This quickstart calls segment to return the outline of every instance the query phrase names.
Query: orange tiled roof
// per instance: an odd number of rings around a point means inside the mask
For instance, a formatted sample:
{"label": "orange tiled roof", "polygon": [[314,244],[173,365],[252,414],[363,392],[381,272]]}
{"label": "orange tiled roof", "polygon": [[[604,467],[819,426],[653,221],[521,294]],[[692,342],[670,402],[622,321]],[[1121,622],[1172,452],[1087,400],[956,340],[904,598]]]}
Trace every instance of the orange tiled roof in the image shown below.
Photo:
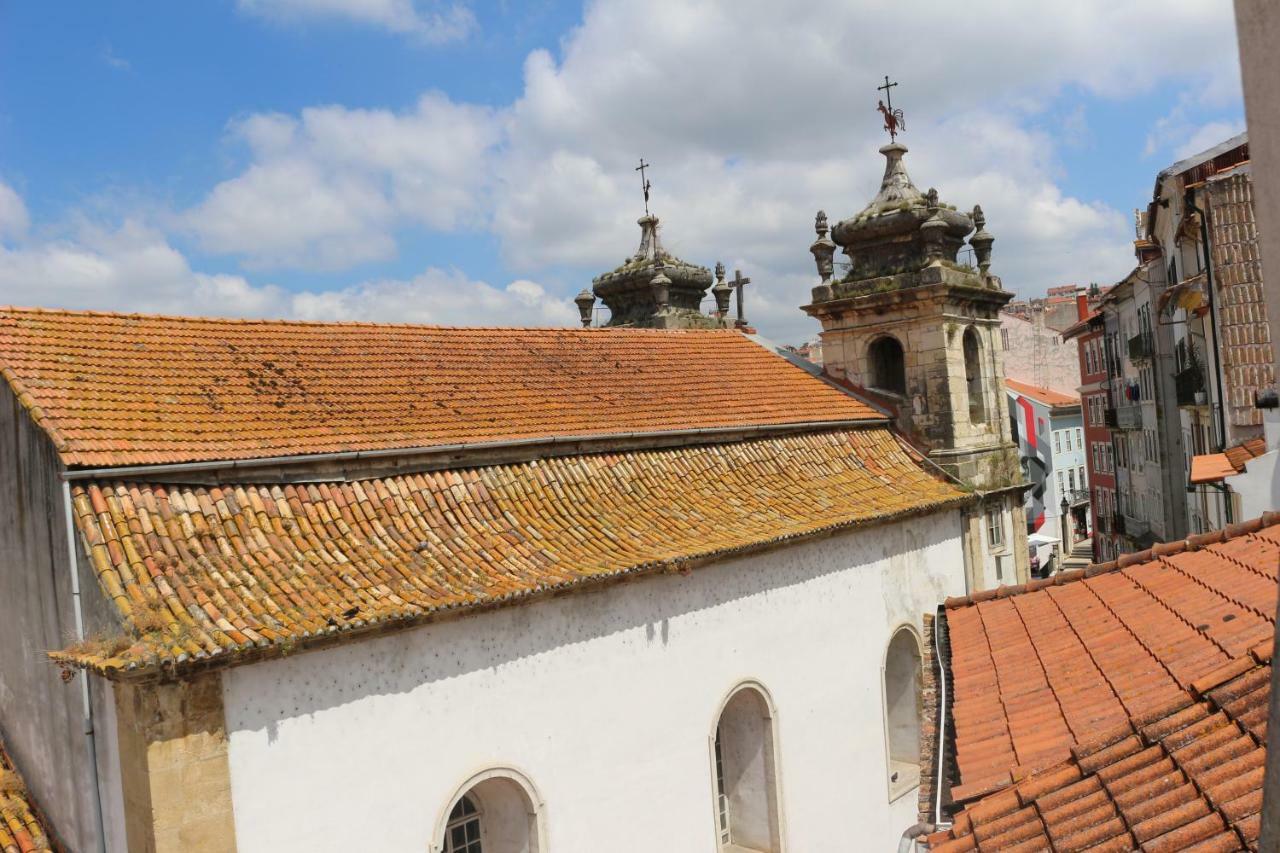
{"label": "orange tiled roof", "polygon": [[375,324],[226,320],[0,308],[0,373],[56,445],[66,465],[117,466],[420,447],[511,439],[878,419],[878,413],[733,331],[665,331],[618,329],[484,329]]}
{"label": "orange tiled roof", "polygon": [[0,742],[0,853],[32,853],[36,851],[50,851],[54,849],[49,835],[27,794],[23,783],[4,748]]}
{"label": "orange tiled roof", "polygon": [[886,428],[862,428],[706,446],[552,458],[521,463],[348,482],[202,487],[121,482],[76,484],[72,489],[76,522],[102,590],[115,604],[130,638],[111,646],[73,649],[54,657],[105,672],[278,649],[393,623],[407,624],[439,613],[517,600],[635,572],[683,568],[790,539],[967,501],[965,493],[935,477]]}
{"label": "orange tiled roof", "polygon": [[1031,398],[1051,407],[1057,407],[1080,406],[1079,396],[1012,379],[1005,379],[1005,386],[1014,392]]}
{"label": "orange tiled roof", "polygon": [[1233,851],[1258,848],[1271,668],[1269,640],[1203,683],[1203,694],[1185,693],[1155,713],[1111,729],[1074,748],[1065,762],[1034,774],[958,813],[951,829],[929,837],[934,852],[1064,850],[1126,851]]}
{"label": "orange tiled roof", "polygon": [[1219,482],[1229,476],[1243,472],[1248,461],[1261,455],[1266,452],[1265,439],[1258,438],[1249,440],[1233,446],[1220,453],[1198,455],[1193,457],[1189,479],[1192,484],[1201,484]]}
{"label": "orange tiled roof", "polygon": [[[1267,677],[1280,571],[1280,515],[1245,524],[1027,585],[948,601],[946,612],[953,700],[951,720],[959,782],[951,791],[957,803],[983,798],[959,815],[950,842],[945,835],[932,839],[943,850],[1011,849],[1023,840],[1029,849],[1043,849],[1046,833],[1061,850],[1085,841],[1067,837],[1088,827],[1089,840],[1127,850],[1173,829],[1183,833],[1168,840],[1202,840],[1221,832],[1253,832],[1229,800],[1260,792]],[[1252,767],[1260,768],[1241,789],[1219,787]],[[1147,807],[1157,794],[1165,823],[1143,823],[1154,816]],[[1217,771],[1247,753],[1254,764]],[[1091,819],[1071,822],[1087,812]]]}

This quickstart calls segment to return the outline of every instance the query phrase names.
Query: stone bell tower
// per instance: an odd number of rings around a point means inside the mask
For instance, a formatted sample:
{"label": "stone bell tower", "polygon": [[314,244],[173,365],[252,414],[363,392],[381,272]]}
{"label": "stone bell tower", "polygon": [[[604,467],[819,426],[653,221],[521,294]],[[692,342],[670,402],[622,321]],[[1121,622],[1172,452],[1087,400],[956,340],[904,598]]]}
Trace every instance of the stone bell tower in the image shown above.
{"label": "stone bell tower", "polygon": [[[895,142],[879,149],[887,162],[879,193],[860,212],[829,227],[825,212],[817,213],[817,239],[811,246],[821,280],[803,310],[821,322],[824,362],[830,376],[870,392],[894,413],[898,427],[941,468],[980,494],[982,500],[965,524],[972,588],[1026,581],[1028,560],[1027,533],[1022,504],[1023,478],[1009,426],[999,330],[999,310],[1013,297],[990,270],[993,239],[980,207],[967,214],[941,201],[935,189],[922,194],[910,180],[903,161],[907,147]],[[847,273],[837,277],[834,258],[837,247],[848,257]],[[968,238],[975,266],[957,259]]]}

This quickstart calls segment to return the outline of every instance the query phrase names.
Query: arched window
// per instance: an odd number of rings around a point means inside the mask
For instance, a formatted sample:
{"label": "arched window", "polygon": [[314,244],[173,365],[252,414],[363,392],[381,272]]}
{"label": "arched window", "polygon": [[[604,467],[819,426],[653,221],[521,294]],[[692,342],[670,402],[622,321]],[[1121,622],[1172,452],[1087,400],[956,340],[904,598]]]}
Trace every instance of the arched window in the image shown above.
{"label": "arched window", "polygon": [[716,791],[716,826],[719,849],[723,851],[758,851],[762,853],[776,853],[780,848],[780,823],[774,749],[773,715],[768,701],[760,689],[745,684],[733,693],[722,710],[715,729],[713,750]]}
{"label": "arched window", "polygon": [[969,418],[972,423],[985,423],[987,417],[983,389],[983,379],[981,361],[981,346],[977,331],[972,327],[968,327],[963,336],[963,355],[969,407]]}
{"label": "arched window", "polygon": [[452,803],[441,829],[443,839],[432,849],[441,853],[539,853],[540,831],[537,799],[527,781],[511,770],[491,770],[474,777]]}
{"label": "arched window", "polygon": [[913,631],[905,626],[896,631],[892,637],[886,654],[883,672],[885,705],[885,733],[888,758],[888,787],[891,800],[916,787],[919,781],[922,672],[919,644]]}
{"label": "arched window", "polygon": [[870,384],[872,388],[906,396],[906,384],[904,355],[902,346],[895,337],[884,335],[872,342],[868,350],[868,357],[870,373]]}
{"label": "arched window", "polygon": [[481,838],[481,817],[479,811],[471,797],[464,795],[454,807],[450,814],[445,833],[444,853],[483,853]]}

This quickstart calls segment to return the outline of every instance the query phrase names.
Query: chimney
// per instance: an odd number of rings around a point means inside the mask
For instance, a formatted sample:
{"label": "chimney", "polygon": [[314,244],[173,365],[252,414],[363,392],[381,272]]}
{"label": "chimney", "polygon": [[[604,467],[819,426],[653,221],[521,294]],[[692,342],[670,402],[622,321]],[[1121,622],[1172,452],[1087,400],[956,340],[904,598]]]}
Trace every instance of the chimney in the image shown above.
{"label": "chimney", "polygon": [[1078,292],[1076,298],[1078,320],[1083,320],[1089,315],[1089,298],[1087,293],[1083,292]]}

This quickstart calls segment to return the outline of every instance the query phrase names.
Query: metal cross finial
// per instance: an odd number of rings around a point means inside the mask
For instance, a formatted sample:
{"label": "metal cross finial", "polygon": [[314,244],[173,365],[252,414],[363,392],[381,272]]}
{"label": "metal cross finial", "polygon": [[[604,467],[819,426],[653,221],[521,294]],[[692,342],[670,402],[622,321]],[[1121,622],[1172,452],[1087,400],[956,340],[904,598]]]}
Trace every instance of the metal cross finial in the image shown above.
{"label": "metal cross finial", "polygon": [[878,109],[884,117],[884,129],[890,133],[892,142],[896,142],[896,133],[905,129],[904,115],[901,109],[893,110],[891,96],[891,89],[897,86],[898,82],[891,82],[886,74],[884,84],[876,88],[885,92],[885,100],[878,102]]}
{"label": "metal cross finial", "polygon": [[645,170],[651,167],[651,164],[647,164],[641,157],[639,166],[634,169],[641,173],[642,183],[642,188],[644,196],[645,206],[645,215],[649,216],[649,204],[651,184],[648,180],[645,174]]}

